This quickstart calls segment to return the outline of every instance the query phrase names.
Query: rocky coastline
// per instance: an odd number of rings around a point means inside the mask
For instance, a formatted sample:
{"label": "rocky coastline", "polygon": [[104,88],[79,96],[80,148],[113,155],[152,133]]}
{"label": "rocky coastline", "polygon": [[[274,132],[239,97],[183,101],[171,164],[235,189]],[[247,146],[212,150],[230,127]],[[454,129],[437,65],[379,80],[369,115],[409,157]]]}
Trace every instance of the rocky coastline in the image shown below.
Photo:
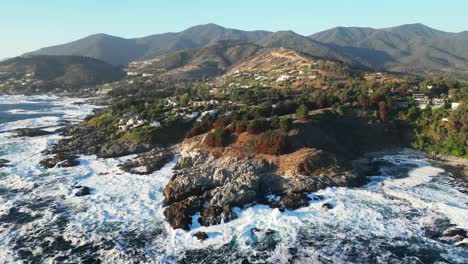
{"label": "rocky coastline", "polygon": [[[236,207],[244,208],[257,204],[264,204],[280,210],[294,210],[308,205],[310,200],[320,200],[324,197],[310,194],[328,187],[360,187],[368,182],[367,176],[378,174],[383,161],[374,158],[383,153],[367,155],[351,160],[321,149],[309,148],[301,148],[290,154],[283,155],[279,158],[232,156],[215,153],[188,142],[184,142],[169,148],[155,145],[120,142],[107,142],[97,129],[80,124],[66,127],[62,131],[64,137],[44,153],[52,156],[39,163],[46,168],[75,166],[79,164],[78,155],[95,155],[101,158],[112,158],[134,154],[138,155],[119,165],[122,170],[134,174],[149,174],[158,170],[179,155],[174,175],[164,189],[165,216],[169,224],[175,229],[179,228],[189,230],[195,215],[199,214],[197,221],[203,226],[215,225],[233,220],[237,217],[233,210]],[[456,167],[453,160],[449,168],[458,168],[459,175],[466,175],[466,167]],[[83,186],[84,191],[74,192],[78,196],[92,194],[89,187]],[[325,210],[334,209],[334,204],[324,203],[321,207]],[[409,151],[415,155],[423,155],[424,153],[414,153]],[[423,157],[432,158],[428,154]]]}

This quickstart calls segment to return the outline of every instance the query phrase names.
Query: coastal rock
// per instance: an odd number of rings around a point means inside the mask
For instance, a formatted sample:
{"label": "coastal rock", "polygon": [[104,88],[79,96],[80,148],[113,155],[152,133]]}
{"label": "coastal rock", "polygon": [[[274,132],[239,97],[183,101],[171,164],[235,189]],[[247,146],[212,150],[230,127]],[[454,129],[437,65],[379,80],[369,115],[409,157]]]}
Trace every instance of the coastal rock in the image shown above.
{"label": "coastal rock", "polygon": [[82,196],[90,195],[91,193],[91,189],[89,187],[85,186],[72,186],[72,192],[74,195],[79,197]]}
{"label": "coastal rock", "polygon": [[[329,186],[356,186],[367,182],[362,176],[356,175],[338,165],[331,157],[325,158],[310,159],[306,169],[294,171],[310,172],[319,170],[326,173],[309,173],[315,175],[301,175],[297,174],[285,176],[279,173],[277,166],[264,159],[256,158],[223,157],[217,158],[209,154],[198,151],[181,153],[182,156],[175,168],[178,169],[164,189],[164,203],[168,206],[165,213],[171,226],[175,228],[187,228],[194,214],[200,212],[199,223],[205,226],[217,224],[235,219],[236,215],[232,211],[232,207],[243,207],[258,203],[263,203],[275,208],[294,210],[309,205],[309,197],[304,193],[315,192]],[[282,197],[277,200],[270,200],[266,198],[271,195]],[[326,166],[322,171],[319,166]],[[319,151],[319,155],[326,155]],[[310,166],[317,166],[314,170]]]}
{"label": "coastal rock", "polygon": [[454,227],[448,229],[443,232],[443,236],[448,237],[459,236],[463,237],[467,237],[467,231],[463,229]]}
{"label": "coastal rock", "polygon": [[280,206],[283,208],[290,210],[294,210],[299,208],[304,207],[309,205],[309,198],[306,194],[302,193],[288,193],[282,197],[280,201]]}
{"label": "coastal rock", "polygon": [[58,154],[51,158],[48,158],[40,161],[39,163],[42,167],[47,169],[51,168],[60,167],[71,167],[79,165],[81,163],[77,160],[78,156],[70,154],[64,153],[62,154]]}
{"label": "coastal rock", "polygon": [[149,144],[137,143],[115,142],[112,142],[110,143],[105,143],[101,148],[98,153],[97,152],[98,157],[107,158],[112,158],[124,156],[132,154],[136,154],[144,152],[151,150],[153,146]]}
{"label": "coastal rock", "polygon": [[[141,154],[137,158],[127,161],[118,167],[125,171],[134,174],[150,174],[155,171],[160,170],[163,166],[169,162],[174,159],[174,154],[172,150],[166,149],[156,148],[148,152]],[[144,170],[139,170],[139,168],[144,168]]]}
{"label": "coastal rock", "polygon": [[19,128],[21,129],[16,129],[13,131],[16,135],[16,137],[34,137],[52,134],[52,132],[47,131],[37,128]]}
{"label": "coastal rock", "polygon": [[7,164],[11,161],[4,159],[0,159],[0,168],[7,167],[9,167],[9,164]]}
{"label": "coastal rock", "polygon": [[335,208],[334,207],[332,204],[328,203],[323,203],[321,207],[328,210]]}
{"label": "coastal rock", "polygon": [[200,231],[196,233],[193,236],[197,238],[199,240],[203,241],[207,239],[208,239],[208,235],[204,232]]}
{"label": "coastal rock", "polygon": [[207,206],[209,207],[203,209],[201,215],[199,219],[199,223],[204,226],[216,225],[221,223],[228,222],[236,218],[237,218],[236,214],[232,212],[232,208],[228,205],[222,207],[212,206]]}
{"label": "coastal rock", "polygon": [[103,136],[99,134],[98,130],[92,127],[83,126],[75,125],[63,129],[63,135],[67,137],[62,139],[50,149],[45,153],[50,154],[71,153],[87,155],[94,155],[98,153],[104,140]]}
{"label": "coastal rock", "polygon": [[164,214],[170,225],[175,229],[181,228],[182,229],[189,230],[190,225],[192,222],[192,216],[203,208],[203,200],[197,197],[190,197],[186,199],[178,202],[176,202],[171,204],[164,210]]}
{"label": "coastal rock", "polygon": [[468,249],[468,242],[459,242],[461,243],[457,243],[456,246],[460,248],[467,249]]}

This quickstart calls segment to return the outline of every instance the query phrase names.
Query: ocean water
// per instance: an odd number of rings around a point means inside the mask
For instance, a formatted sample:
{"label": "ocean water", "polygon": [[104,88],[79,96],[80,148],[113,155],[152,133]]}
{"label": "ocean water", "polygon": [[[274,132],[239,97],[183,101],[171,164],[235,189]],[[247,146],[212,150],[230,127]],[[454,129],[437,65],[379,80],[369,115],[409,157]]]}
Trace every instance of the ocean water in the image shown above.
{"label": "ocean water", "polygon": [[[380,175],[375,175],[369,184],[361,188],[328,188],[317,193],[324,196],[324,201],[314,201],[307,207],[292,211],[283,212],[260,205],[242,209],[236,208],[237,219],[220,225],[205,227],[198,226],[195,215],[191,231],[173,230],[164,219],[163,190],[172,175],[177,158],[152,175],[134,175],[122,171],[116,166],[131,156],[115,159],[98,159],[93,156],[81,156],[79,167],[43,170],[37,163],[46,156],[41,152],[61,138],[58,134],[29,138],[14,138],[9,130],[26,127],[41,127],[53,131],[67,122],[79,122],[96,107],[85,104],[72,104],[84,99],[38,96],[0,96],[0,158],[11,160],[10,167],[0,168],[0,263],[468,263],[468,251],[441,240],[436,234],[452,226],[468,229],[468,196],[459,181],[433,163],[404,153],[383,158],[396,165],[382,168]],[[92,187],[92,196],[74,197],[68,188],[75,183]],[[192,236],[199,231],[207,232],[209,238],[202,242]],[[324,210],[321,205],[325,202],[333,204],[334,209]],[[251,228],[257,228],[262,231],[253,233]]]}

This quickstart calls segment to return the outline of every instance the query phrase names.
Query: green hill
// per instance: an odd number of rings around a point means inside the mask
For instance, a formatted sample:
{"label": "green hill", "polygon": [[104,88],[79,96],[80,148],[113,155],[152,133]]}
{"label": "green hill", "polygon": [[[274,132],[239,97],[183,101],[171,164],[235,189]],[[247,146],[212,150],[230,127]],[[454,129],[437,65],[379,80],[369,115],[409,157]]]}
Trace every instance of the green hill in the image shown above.
{"label": "green hill", "polygon": [[121,69],[96,59],[77,56],[33,56],[29,57],[17,57],[0,63],[0,72],[2,72],[2,90],[13,92],[16,90],[19,92],[30,92],[35,90],[44,91],[48,91],[56,88],[74,90],[84,87],[96,85],[121,79],[123,76]]}

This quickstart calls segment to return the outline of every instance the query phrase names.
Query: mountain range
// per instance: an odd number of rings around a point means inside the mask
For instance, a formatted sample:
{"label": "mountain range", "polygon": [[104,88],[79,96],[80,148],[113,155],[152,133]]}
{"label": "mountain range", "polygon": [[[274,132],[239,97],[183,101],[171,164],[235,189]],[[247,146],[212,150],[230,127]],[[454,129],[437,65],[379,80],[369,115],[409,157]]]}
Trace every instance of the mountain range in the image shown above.
{"label": "mountain range", "polygon": [[283,47],[306,53],[312,56],[325,59],[339,60],[358,67],[376,70],[384,70],[398,72],[425,73],[446,72],[468,73],[468,32],[453,33],[440,31],[421,24],[412,24],[380,29],[357,27],[339,27],[320,32],[309,36],[303,36],[292,31],[271,32],[267,31],[247,31],[225,28],[215,24],[206,24],[192,27],[180,32],[159,34],[145,37],[128,39],[102,34],[92,35],[76,41],[61,45],[49,47],[25,54],[25,56],[36,55],[77,55],[95,58],[116,65],[125,65],[132,61],[147,60],[160,56],[174,53],[173,57],[183,55],[177,52],[212,46],[221,41],[237,41],[262,47],[271,48]]}

